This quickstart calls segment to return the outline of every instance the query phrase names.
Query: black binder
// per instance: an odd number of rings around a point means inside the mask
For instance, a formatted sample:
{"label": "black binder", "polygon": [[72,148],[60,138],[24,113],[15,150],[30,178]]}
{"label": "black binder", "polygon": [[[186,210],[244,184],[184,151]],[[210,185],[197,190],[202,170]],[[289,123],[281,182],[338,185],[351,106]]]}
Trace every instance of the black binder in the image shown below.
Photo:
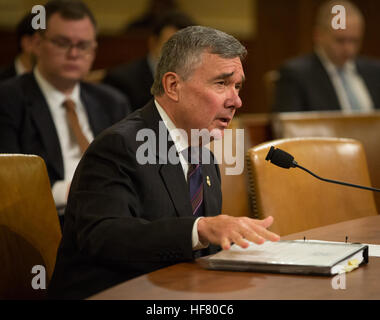
{"label": "black binder", "polygon": [[368,246],[356,243],[348,243],[326,242],[307,240],[294,240],[292,241],[266,242],[262,245],[250,244],[249,248],[243,249],[234,244],[229,250],[222,251],[212,255],[198,259],[197,262],[203,267],[207,269],[218,270],[245,271],[279,273],[298,274],[331,275],[350,271],[364,264],[368,264]]}

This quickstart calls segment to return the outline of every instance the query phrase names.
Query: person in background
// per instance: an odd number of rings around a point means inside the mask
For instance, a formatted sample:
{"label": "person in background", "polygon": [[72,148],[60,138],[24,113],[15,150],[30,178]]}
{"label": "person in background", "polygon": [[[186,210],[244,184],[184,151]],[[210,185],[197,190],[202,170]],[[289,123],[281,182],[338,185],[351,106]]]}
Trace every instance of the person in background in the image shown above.
{"label": "person in background", "polygon": [[140,35],[149,35],[152,31],[157,23],[161,18],[163,14],[170,11],[179,10],[178,4],[176,0],[150,0],[147,5],[146,11],[140,16],[131,22],[128,23],[124,31],[128,34],[134,34],[138,33]]}
{"label": "person in background", "polygon": [[[313,111],[342,110],[348,112],[367,112],[380,108],[380,62],[375,60],[358,56],[365,28],[365,23],[363,15],[355,5],[348,1],[328,1],[320,6],[317,16],[314,35],[315,49],[314,53],[291,60],[279,69],[279,78],[276,84],[273,111],[277,112],[294,111]],[[346,29],[333,29],[332,20],[336,14],[332,14],[332,8],[336,5],[343,5],[346,11]]]}
{"label": "person in background", "polygon": [[152,32],[148,38],[148,46],[149,52],[144,58],[136,60],[128,64],[122,65],[108,71],[103,82],[116,88],[128,97],[134,110],[142,107],[153,97],[150,91],[154,79],[155,69],[159,59],[161,49],[164,43],[177,31],[188,26],[195,24],[189,16],[179,11],[171,11],[166,14],[162,15],[153,28]]}
{"label": "person in background", "polygon": [[0,71],[0,82],[13,77],[19,75],[32,71],[35,63],[35,57],[33,51],[33,36],[36,31],[32,26],[32,20],[35,14],[27,13],[18,24],[16,28],[17,39],[18,49],[18,53],[12,64],[6,67]]}
{"label": "person in background", "polygon": [[47,26],[46,30],[39,30],[35,36],[34,49],[36,53],[37,64],[33,71],[6,81],[0,85],[0,153],[12,153],[33,154],[41,156],[46,164],[55,203],[61,214],[66,204],[68,192],[75,169],[87,146],[101,131],[122,119],[130,112],[130,106],[126,99],[114,89],[103,85],[97,85],[80,82],[90,69],[95,56],[96,43],[96,22],[91,12],[83,2],[72,0],[52,0],[45,5]]}
{"label": "person in background", "polygon": [[[279,241],[279,236],[267,230],[274,220],[271,216],[263,220],[221,215],[222,198],[220,172],[209,149],[201,148],[208,138],[220,138],[236,112],[242,105],[239,93],[245,78],[242,63],[247,51],[239,41],[223,32],[210,28],[198,26],[190,26],[175,33],[164,46],[152,89],[154,99],[119,123],[108,129],[95,139],[82,159],[74,176],[67,205],[65,226],[51,282],[48,290],[50,298],[73,299],[82,299],[119,283],[146,273],[183,261],[191,261],[197,257],[214,253],[222,248],[228,250],[233,243],[245,248],[250,244],[246,240],[261,244],[266,240]],[[205,135],[198,139],[190,138],[194,131],[203,130]]]}

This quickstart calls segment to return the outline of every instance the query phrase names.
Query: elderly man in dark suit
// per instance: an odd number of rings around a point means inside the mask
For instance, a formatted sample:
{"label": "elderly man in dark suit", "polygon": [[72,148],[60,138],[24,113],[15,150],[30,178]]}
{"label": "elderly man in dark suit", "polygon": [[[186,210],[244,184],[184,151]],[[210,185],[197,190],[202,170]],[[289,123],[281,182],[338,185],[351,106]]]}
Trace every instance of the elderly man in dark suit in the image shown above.
{"label": "elderly man in dark suit", "polygon": [[46,163],[54,197],[57,207],[65,206],[69,188],[74,171],[84,151],[91,140],[103,130],[126,116],[130,109],[129,104],[122,95],[112,88],[84,83],[80,81],[88,72],[95,57],[96,39],[96,24],[91,12],[82,2],[54,0],[45,4],[47,23],[47,29],[37,31],[34,45],[37,58],[37,65],[33,72],[6,81],[0,85],[0,153],[14,153],[35,154],[41,156]]}
{"label": "elderly man in dark suit", "polygon": [[[292,111],[313,111],[342,110],[348,112],[366,112],[380,108],[380,62],[366,58],[357,57],[360,47],[364,31],[364,19],[358,8],[349,1],[328,1],[321,6],[317,15],[315,31],[315,37],[316,51],[312,54],[294,59],[286,63],[279,71],[279,78],[276,84],[273,111],[279,112]],[[346,24],[345,29],[334,29],[332,23],[334,16],[332,9],[336,4],[345,7],[346,17]]]}
{"label": "elderly man in dark suit", "polygon": [[[211,137],[222,137],[225,129],[242,103],[238,93],[245,78],[241,62],[247,51],[236,39],[222,32],[210,28],[195,26],[180,30],[164,45],[153,87],[154,99],[119,123],[103,132],[89,147],[78,167],[71,187],[66,214],[66,222],[54,272],[49,290],[51,298],[84,298],[123,281],[172,264],[191,260],[198,256],[215,252],[221,247],[228,250],[232,242],[247,248],[248,240],[262,244],[266,239],[276,241],[280,238],[266,229],[273,221],[272,217],[262,220],[221,215],[221,183],[218,165],[214,163],[213,156],[200,146]],[[204,136],[190,139],[191,135],[203,129]]]}

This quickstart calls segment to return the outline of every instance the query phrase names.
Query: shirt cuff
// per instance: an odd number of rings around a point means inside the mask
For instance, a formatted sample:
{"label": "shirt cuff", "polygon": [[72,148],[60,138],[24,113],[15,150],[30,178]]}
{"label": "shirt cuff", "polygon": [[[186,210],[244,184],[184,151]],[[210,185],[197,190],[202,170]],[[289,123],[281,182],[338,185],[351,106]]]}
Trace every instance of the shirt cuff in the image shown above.
{"label": "shirt cuff", "polygon": [[66,205],[67,201],[68,189],[70,185],[71,181],[67,180],[62,180],[55,182],[52,188],[52,192],[56,207],[62,206]]}
{"label": "shirt cuff", "polygon": [[202,219],[202,217],[200,217],[195,220],[192,231],[192,247],[193,251],[203,249],[208,247],[209,245],[209,243],[203,244],[203,243],[199,241],[198,230],[197,226],[200,219]]}

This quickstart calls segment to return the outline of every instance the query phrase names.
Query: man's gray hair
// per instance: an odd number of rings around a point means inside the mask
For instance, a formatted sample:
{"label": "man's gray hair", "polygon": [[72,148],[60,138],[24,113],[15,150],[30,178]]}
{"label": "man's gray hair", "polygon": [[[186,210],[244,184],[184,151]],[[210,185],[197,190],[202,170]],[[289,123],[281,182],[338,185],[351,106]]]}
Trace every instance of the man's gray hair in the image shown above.
{"label": "man's gray hair", "polygon": [[207,27],[199,26],[190,26],[179,31],[170,38],[164,45],[161,52],[161,57],[157,66],[154,83],[151,89],[151,93],[156,96],[160,96],[164,94],[164,89],[162,83],[163,76],[168,72],[176,72],[184,81],[188,78],[201,61],[201,57],[204,52],[215,54],[223,58],[230,59],[239,57],[242,62],[248,53],[246,49],[236,38],[221,31]]}

